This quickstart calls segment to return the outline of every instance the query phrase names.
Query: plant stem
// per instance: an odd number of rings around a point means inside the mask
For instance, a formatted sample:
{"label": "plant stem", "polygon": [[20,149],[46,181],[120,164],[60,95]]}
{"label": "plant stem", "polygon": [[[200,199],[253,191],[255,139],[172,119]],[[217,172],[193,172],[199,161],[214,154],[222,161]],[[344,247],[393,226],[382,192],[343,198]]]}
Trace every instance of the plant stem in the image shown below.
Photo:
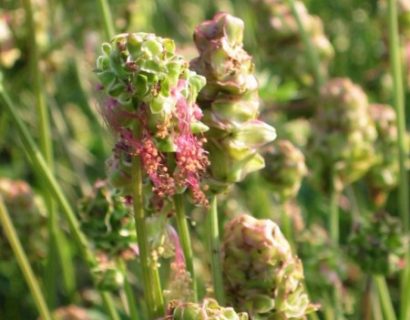
{"label": "plant stem", "polygon": [[217,203],[217,196],[212,194],[211,202],[211,206],[207,216],[207,232],[208,238],[209,248],[211,252],[211,263],[212,275],[214,291],[215,296],[220,305],[225,305],[225,297],[223,283],[223,279],[221,261],[221,254],[219,234],[218,212]]}
{"label": "plant stem", "polygon": [[383,320],[382,312],[380,304],[380,300],[378,294],[377,294],[374,281],[373,282],[371,285],[371,291],[372,309],[372,316],[373,316],[372,320]]}
{"label": "plant stem", "polygon": [[145,216],[143,202],[142,179],[142,171],[139,157],[134,157],[132,163],[132,190],[134,214],[135,218],[138,244],[139,248],[140,258],[143,276],[144,290],[148,308],[151,318],[155,318],[163,316],[165,311],[164,307],[164,303],[157,265],[157,263],[150,257],[147,230],[145,222]]}
{"label": "plant stem", "polygon": [[376,285],[382,308],[384,315],[384,319],[387,320],[396,320],[396,317],[391,299],[390,298],[389,290],[384,277],[377,275],[373,275],[373,279]]}
{"label": "plant stem", "polygon": [[38,282],[33,272],[26,255],[19,240],[15,229],[11,221],[10,217],[4,204],[3,200],[0,195],[0,222],[3,227],[5,235],[9,242],[13,250],[14,254],[23,274],[32,294],[35,303],[42,320],[51,320],[52,318],[49,310],[46,303]]}
{"label": "plant stem", "polygon": [[292,13],[295,17],[300,34],[306,50],[304,50],[306,54],[307,60],[310,65],[311,72],[314,75],[317,92],[319,92],[321,87],[324,82],[324,77],[321,73],[320,62],[318,53],[315,49],[311,40],[310,36],[304,28],[303,23],[299,14],[297,10],[295,0],[288,0]]}
{"label": "plant stem", "polygon": [[176,213],[176,219],[179,236],[181,241],[182,247],[184,254],[185,262],[188,270],[191,276],[192,281],[193,297],[192,297],[194,302],[197,302],[198,299],[197,294],[197,287],[194,268],[192,247],[191,243],[191,239],[189,229],[185,212],[185,208],[183,200],[183,195],[174,195],[174,202]]}
{"label": "plant stem", "polygon": [[[399,146],[398,148],[400,173],[398,204],[403,225],[404,231],[409,232],[409,194],[408,177],[406,167],[406,124],[405,103],[403,83],[403,79],[400,50],[400,44],[398,26],[397,1],[393,0],[388,0],[388,7],[389,43],[391,71],[393,78],[393,103],[395,107],[397,115],[398,138]],[[406,267],[402,274],[401,285],[401,309],[400,315],[402,320],[407,320],[410,316],[410,305],[408,302],[410,298],[410,280],[408,275],[410,274],[410,255],[407,251],[406,258]]]}
{"label": "plant stem", "polygon": [[[0,101],[6,108],[16,126],[19,135],[24,147],[25,152],[30,158],[34,170],[43,177],[44,183],[54,198],[68,222],[69,227],[75,241],[80,250],[82,255],[89,266],[91,270],[97,265],[96,259],[89,247],[87,240],[81,230],[78,221],[61,188],[46,163],[37,146],[30,135],[28,130],[21,120],[16,111],[16,109],[13,105],[0,80]],[[112,299],[109,294],[103,292],[101,295],[109,308],[109,312],[111,319],[118,320],[120,319],[113,305]]]}
{"label": "plant stem", "polygon": [[98,0],[99,8],[101,13],[104,30],[105,36],[107,40],[109,40],[113,37],[114,33],[114,25],[110,9],[107,0]]}
{"label": "plant stem", "polygon": [[396,0],[389,0],[388,3],[389,35],[389,44],[390,56],[391,70],[393,78],[394,91],[393,92],[393,103],[396,109],[397,117],[398,137],[399,147],[398,151],[399,155],[400,174],[399,197],[399,206],[403,224],[405,231],[409,231],[409,191],[406,166],[407,149],[406,144],[406,118],[404,104],[404,95],[402,70],[398,29],[397,12]]}
{"label": "plant stem", "polygon": [[128,282],[127,272],[128,274],[127,266],[125,261],[121,259],[118,259],[118,265],[125,277],[124,289],[127,300],[127,304],[128,310],[130,317],[131,320],[137,320],[139,319],[138,312],[136,306],[136,299],[131,285],[129,281]]}
{"label": "plant stem", "polygon": [[[70,292],[74,291],[73,269],[70,265],[71,258],[68,251],[63,249],[62,235],[58,225],[55,205],[52,196],[43,184],[43,193],[48,215],[48,232],[50,236],[47,259],[46,270],[47,281],[46,282],[47,299],[51,307],[55,306],[57,273],[59,264],[61,267],[64,283],[67,291]],[[39,50],[37,45],[36,26],[34,19],[34,13],[31,0],[24,0],[23,2],[27,20],[27,27],[30,44],[30,57],[32,81],[33,89],[35,97],[35,104],[38,117],[39,138],[40,142],[40,149],[50,169],[53,170],[53,155],[52,140],[50,132],[49,114],[42,85],[43,81],[39,65]]]}
{"label": "plant stem", "polygon": [[330,197],[330,208],[329,227],[330,235],[333,245],[337,246],[338,248],[339,242],[339,210],[338,206],[339,198],[339,192],[333,189],[331,192]]}
{"label": "plant stem", "polygon": [[293,229],[291,217],[289,215],[287,211],[287,203],[281,203],[279,204],[281,211],[280,209],[281,215],[281,227],[283,231],[283,233],[285,237],[291,245],[293,249],[295,249],[295,245],[293,237],[293,233],[292,229]]}

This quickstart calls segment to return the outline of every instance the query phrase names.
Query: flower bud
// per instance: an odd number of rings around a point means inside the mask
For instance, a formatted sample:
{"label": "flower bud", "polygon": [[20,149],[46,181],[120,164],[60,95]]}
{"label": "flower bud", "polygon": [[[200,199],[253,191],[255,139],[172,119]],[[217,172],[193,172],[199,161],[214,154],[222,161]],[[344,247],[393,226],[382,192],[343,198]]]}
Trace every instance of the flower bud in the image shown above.
{"label": "flower bud", "polygon": [[[336,78],[327,82],[321,89],[320,102],[314,121],[314,126],[310,143],[309,161],[315,178],[319,184],[325,180],[327,184],[335,183],[334,187],[339,190],[361,178],[369,169],[375,161],[374,148],[373,144],[377,136],[377,132],[369,112],[367,97],[361,88],[346,78]],[[336,181],[331,182],[330,178]]]}
{"label": "flower bud", "polygon": [[228,299],[233,306],[239,310],[247,311],[251,316],[264,319],[286,319],[303,318],[306,314],[315,311],[318,307],[310,303],[303,284],[304,277],[302,263],[292,252],[289,244],[276,224],[270,220],[258,220],[248,215],[240,215],[226,224],[222,249],[223,255],[223,268],[224,280]]}
{"label": "flower bud", "polygon": [[296,197],[301,185],[303,177],[307,174],[307,170],[303,153],[288,140],[277,140],[273,145],[267,148],[264,153],[265,163],[265,169],[261,171],[263,176],[283,203],[290,199]]}
{"label": "flower bud", "polygon": [[225,13],[218,13],[213,19],[202,23],[195,29],[194,40],[200,56],[191,61],[191,67],[200,74],[206,77],[207,83],[205,87],[199,94],[198,101],[204,112],[204,121],[210,130],[205,133],[207,140],[206,148],[209,153],[210,165],[210,178],[208,182],[213,192],[218,192],[230,185],[241,180],[249,173],[264,168],[264,161],[258,152],[259,147],[275,139],[276,135],[274,128],[257,119],[259,112],[259,99],[257,90],[258,86],[254,71],[252,59],[243,48],[243,34],[244,24],[242,20]]}
{"label": "flower bud", "polygon": [[112,257],[119,256],[128,253],[134,253],[137,241],[136,236],[135,225],[130,205],[125,198],[121,196],[114,190],[109,188],[106,181],[96,181],[92,192],[93,193],[81,200],[80,205],[81,228],[87,236],[93,243],[96,249]]}
{"label": "flower bud", "polygon": [[[254,0],[254,6],[258,17],[256,20],[256,29],[258,32],[258,38],[260,42],[267,59],[274,62],[277,69],[280,75],[286,78],[294,79],[305,86],[311,86],[313,83],[313,77],[311,68],[306,59],[306,48],[302,38],[296,18],[292,11],[289,2],[281,0]],[[322,21],[319,17],[310,15],[307,9],[302,1],[295,1],[295,10],[296,10],[303,28],[307,35],[314,49],[318,54],[321,72],[325,74],[334,55],[334,49],[324,33]]]}

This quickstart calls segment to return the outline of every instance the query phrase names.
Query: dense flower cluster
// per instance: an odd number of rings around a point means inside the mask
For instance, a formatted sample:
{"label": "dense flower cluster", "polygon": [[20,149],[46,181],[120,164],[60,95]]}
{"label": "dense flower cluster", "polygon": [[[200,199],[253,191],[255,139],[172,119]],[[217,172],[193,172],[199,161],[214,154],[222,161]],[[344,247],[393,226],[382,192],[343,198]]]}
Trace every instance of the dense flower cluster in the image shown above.
{"label": "dense flower cluster", "polygon": [[204,121],[210,128],[206,135],[208,141],[206,145],[211,163],[210,168],[212,179],[210,184],[214,191],[241,180],[249,173],[264,168],[264,160],[258,152],[259,147],[275,139],[276,135],[274,128],[257,119],[259,108],[258,86],[254,73],[254,66],[251,58],[243,48],[243,34],[244,24],[242,20],[225,13],[219,13],[211,20],[204,22],[197,27],[194,34],[194,40],[200,56],[191,61],[191,67],[200,74],[206,77],[207,83],[205,87],[199,94],[198,101],[204,112]]}
{"label": "dense flower cluster", "polygon": [[[310,143],[310,167],[313,171],[313,177],[320,183],[326,182],[328,190],[332,182],[337,190],[341,190],[347,185],[362,177],[374,163],[375,158],[374,143],[377,136],[377,132],[370,114],[367,96],[359,86],[354,84],[348,78],[337,78],[329,80],[321,89],[320,101],[313,125],[314,125],[312,137]],[[330,182],[329,179],[336,179]]]}
{"label": "dense flower cluster", "polygon": [[[262,44],[268,59],[272,61],[276,67],[280,69],[280,74],[286,77],[291,77],[306,85],[311,85],[313,81],[312,73],[305,58],[305,52],[306,48],[303,42],[296,19],[287,0],[254,0],[255,5],[258,15],[257,23],[258,39]],[[327,73],[328,66],[334,55],[334,51],[332,45],[325,35],[322,22],[319,17],[310,15],[303,2],[296,0],[295,5],[297,11],[304,29],[308,35],[314,48],[319,55],[320,65],[322,74]]]}
{"label": "dense flower cluster", "polygon": [[233,308],[229,307],[223,307],[218,304],[216,300],[210,299],[206,299],[201,303],[183,303],[176,301],[171,302],[168,307],[168,315],[165,319],[182,320],[248,320],[249,318],[246,313],[237,313]]}
{"label": "dense flower cluster", "polygon": [[92,193],[84,198],[80,203],[79,208],[81,219],[81,228],[87,236],[92,242],[96,250],[111,257],[124,256],[122,257],[135,256],[136,252],[136,235],[134,221],[130,209],[130,205],[124,197],[118,194],[118,192],[109,188],[106,181],[97,181],[94,186]]}
{"label": "dense flower cluster", "polygon": [[251,315],[259,319],[305,319],[305,315],[316,310],[317,306],[310,303],[303,284],[304,278],[302,262],[293,254],[289,244],[282,234],[278,226],[270,220],[260,220],[248,215],[240,215],[229,222],[225,227],[223,246],[223,268],[226,291],[230,301],[235,308],[246,311]]}
{"label": "dense flower cluster", "polygon": [[202,133],[208,129],[201,121],[202,113],[195,103],[198,92],[205,84],[204,78],[189,70],[188,65],[183,58],[175,54],[175,46],[173,40],[160,38],[152,34],[140,33],[130,33],[115,36],[110,44],[106,43],[102,45],[102,54],[97,60],[97,75],[102,83],[102,88],[109,96],[102,112],[108,124],[118,134],[118,140],[114,149],[114,154],[109,161],[111,180],[115,186],[124,188],[126,194],[130,182],[130,167],[133,156],[140,156],[144,170],[149,178],[156,196],[163,198],[182,192],[187,188],[191,190],[195,202],[203,205],[207,205],[207,200],[200,187],[200,181],[208,165],[207,154],[203,147],[205,141]]}
{"label": "dense flower cluster", "polygon": [[303,177],[307,174],[307,170],[303,153],[288,140],[277,140],[273,145],[268,147],[263,154],[265,159],[266,165],[265,169],[262,171],[262,175],[272,188],[282,202],[284,202],[295,197],[300,189]]}

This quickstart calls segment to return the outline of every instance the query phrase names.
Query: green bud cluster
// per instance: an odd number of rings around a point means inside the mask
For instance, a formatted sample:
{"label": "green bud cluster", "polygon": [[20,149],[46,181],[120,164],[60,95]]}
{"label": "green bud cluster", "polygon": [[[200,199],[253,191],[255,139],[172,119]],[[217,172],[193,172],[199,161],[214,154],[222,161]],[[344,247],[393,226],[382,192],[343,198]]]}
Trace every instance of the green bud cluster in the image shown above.
{"label": "green bud cluster", "polygon": [[[199,91],[205,84],[205,79],[189,70],[187,62],[180,56],[175,53],[175,42],[170,39],[157,37],[153,34],[143,33],[131,33],[116,35],[110,43],[103,43],[102,48],[102,55],[98,57],[96,64],[96,73],[103,86],[104,91],[119,101],[122,111],[134,111],[138,108],[143,108],[145,104],[149,107],[150,115],[149,124],[155,130],[157,125],[161,125],[171,114],[177,102],[171,91],[177,86],[180,79],[187,80],[188,86],[182,92],[189,101],[194,102]],[[123,121],[130,121],[129,117]]]}
{"label": "green bud cluster", "polygon": [[266,165],[264,170],[261,171],[262,175],[272,188],[282,202],[286,202],[286,201],[296,197],[301,185],[303,177],[307,174],[307,170],[303,153],[288,140],[277,140],[273,145],[268,147],[263,154],[264,156]]}
{"label": "green bud cluster", "polygon": [[[329,190],[331,182],[339,192],[346,186],[354,182],[363,176],[373,164],[375,160],[374,142],[377,136],[377,132],[370,114],[367,96],[359,86],[354,84],[348,78],[337,78],[329,80],[321,89],[320,102],[313,123],[313,130],[310,142],[309,162],[313,172],[313,177],[320,183],[326,181]],[[329,181],[329,177],[335,179],[334,181]]]}
{"label": "green bud cluster", "polygon": [[124,256],[132,255],[137,242],[136,237],[135,225],[130,205],[126,203],[126,199],[119,194],[116,190],[110,188],[105,181],[98,181],[94,186],[92,193],[88,196],[81,200],[79,207],[81,222],[81,228],[94,245],[95,249],[111,257]]}
{"label": "green bud cluster", "polygon": [[374,122],[377,131],[378,137],[375,143],[376,159],[374,164],[370,169],[366,177],[373,196],[374,202],[379,206],[385,203],[388,193],[397,186],[399,175],[399,163],[397,150],[398,148],[398,135],[396,121],[396,114],[394,109],[388,105],[372,104],[374,105],[370,105],[370,115]]}
{"label": "green bud cluster", "polygon": [[251,58],[243,48],[243,36],[244,24],[242,20],[225,13],[219,13],[211,20],[204,22],[197,27],[194,34],[194,40],[200,55],[191,62],[191,67],[200,74],[206,77],[207,83],[204,89],[200,93],[198,99],[199,104],[204,111],[204,121],[211,129],[205,134],[208,141],[206,147],[209,152],[210,168],[212,179],[210,184],[213,191],[217,191],[219,187],[224,187],[241,180],[249,173],[264,168],[264,160],[258,152],[259,147],[275,139],[276,135],[274,128],[257,119],[259,108],[258,86],[254,73],[254,65]]}
{"label": "green bud cluster", "polygon": [[388,275],[404,267],[404,256],[408,246],[408,239],[403,234],[400,221],[387,213],[378,213],[371,217],[368,221],[364,221],[357,228],[349,241],[349,254],[364,271],[376,274]]}
{"label": "green bud cluster", "polygon": [[222,249],[223,255],[223,266],[224,280],[228,299],[237,310],[246,311],[253,317],[260,319],[305,319],[306,314],[316,311],[318,307],[310,303],[308,296],[304,289],[304,280],[303,267],[299,258],[293,254],[290,246],[277,225],[270,220],[260,220],[248,215],[240,215],[226,224]]}
{"label": "green bud cluster", "polygon": [[[314,80],[309,66],[305,58],[305,52],[306,48],[303,42],[296,19],[288,2],[284,0],[254,0],[257,16],[256,20],[257,24],[258,38],[262,42],[264,50],[268,59],[274,62],[275,67],[279,68],[280,74],[286,77],[290,77],[298,81],[304,85],[312,85]],[[334,55],[334,49],[324,33],[322,21],[319,17],[310,15],[307,9],[302,1],[296,0],[295,6],[301,21],[304,29],[308,35],[313,46],[319,56],[321,70],[322,74],[326,74],[329,65]]]}
{"label": "green bud cluster", "polygon": [[182,320],[248,320],[249,318],[246,313],[237,313],[233,308],[229,307],[223,307],[218,304],[216,300],[210,299],[206,299],[201,303],[182,303],[177,301],[173,301],[169,304],[168,309],[168,317],[165,319]]}

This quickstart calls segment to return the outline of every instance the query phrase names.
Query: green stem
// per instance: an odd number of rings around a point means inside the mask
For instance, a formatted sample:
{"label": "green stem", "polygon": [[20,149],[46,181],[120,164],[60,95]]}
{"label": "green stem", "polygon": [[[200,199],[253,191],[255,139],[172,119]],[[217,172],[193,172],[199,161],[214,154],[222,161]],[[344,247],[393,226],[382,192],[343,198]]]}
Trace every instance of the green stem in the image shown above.
{"label": "green stem", "polygon": [[35,303],[42,320],[51,320],[52,318],[39,285],[30,265],[27,257],[18,238],[16,231],[12,223],[2,198],[0,197],[0,222],[3,227],[6,236],[11,246],[17,261],[19,265],[32,294]]}
{"label": "green stem", "polygon": [[[53,153],[48,110],[42,85],[43,81],[39,66],[39,52],[37,44],[36,29],[36,25],[34,19],[34,14],[31,0],[24,0],[23,2],[27,20],[27,27],[30,44],[30,55],[32,83],[35,99],[36,112],[38,116],[38,125],[39,131],[40,149],[51,171],[53,167]],[[56,261],[60,260],[64,282],[68,287],[73,288],[73,283],[69,283],[70,277],[68,269],[66,265],[71,261],[71,257],[67,257],[67,262],[61,261],[63,253],[62,248],[62,244],[60,240],[58,224],[55,209],[56,209],[50,192],[43,186],[44,199],[48,213],[48,230],[50,237],[46,268],[46,275],[47,279],[46,283],[47,299],[51,307],[55,306],[56,292],[56,284],[58,268]]]}
{"label": "green stem", "polygon": [[225,305],[225,296],[224,291],[222,270],[221,259],[221,252],[219,234],[218,214],[217,203],[217,196],[213,194],[211,201],[211,206],[207,216],[208,223],[207,228],[207,232],[208,238],[209,248],[211,252],[211,261],[212,275],[214,291],[215,296],[220,305]]}
{"label": "green stem", "polygon": [[[5,90],[0,79],[0,101],[12,118],[24,147],[26,153],[30,158],[32,166],[37,173],[43,177],[44,183],[54,198],[68,222],[69,227],[74,239],[91,270],[97,265],[97,261],[89,247],[86,239],[80,228],[79,223],[61,188],[57,182],[54,176],[48,167],[42,155],[26,127],[20,119],[17,113],[16,109]],[[107,302],[106,305],[111,307],[113,304],[111,298],[108,293],[102,293],[103,300]],[[118,320],[119,316],[113,307],[108,310],[112,319]]]}
{"label": "green stem", "polygon": [[409,230],[409,191],[406,165],[407,151],[406,142],[406,119],[404,103],[404,98],[403,79],[401,62],[399,36],[398,32],[397,9],[395,0],[388,0],[389,38],[389,42],[391,69],[393,80],[394,89],[393,94],[393,102],[396,109],[397,115],[398,138],[399,146],[398,152],[399,154],[400,176],[399,195],[399,206],[405,232]]}
{"label": "green stem", "polygon": [[194,268],[192,247],[191,243],[191,239],[189,229],[185,212],[185,208],[183,200],[183,195],[174,195],[174,202],[176,213],[176,220],[177,224],[178,232],[180,238],[185,260],[186,266],[192,278],[193,300],[195,303],[198,299],[197,292],[197,287]]}
{"label": "green stem", "polygon": [[372,277],[374,281],[375,282],[382,308],[385,320],[396,320],[396,317],[391,299],[390,298],[389,290],[384,277],[378,275],[376,275]]}
{"label": "green stem", "polygon": [[329,226],[330,236],[333,244],[337,247],[338,247],[339,243],[339,209],[338,205],[339,199],[339,192],[333,189],[331,192],[330,197],[330,209]]}
{"label": "green stem", "polygon": [[131,320],[137,320],[139,319],[138,312],[136,306],[136,299],[131,285],[129,281],[127,276],[128,272],[127,266],[125,261],[121,259],[118,259],[118,265],[125,277],[124,289],[127,300],[127,304],[128,310],[130,317]]}
{"label": "green stem", "polygon": [[321,68],[320,63],[319,56],[312,43],[310,35],[307,32],[304,27],[300,16],[297,10],[295,0],[288,0],[291,8],[292,13],[295,17],[300,34],[306,50],[304,50],[312,73],[313,73],[315,79],[315,83],[318,93],[320,90],[320,88],[324,82],[324,77],[321,73]]}
{"label": "green stem", "polygon": [[134,157],[132,164],[132,190],[134,214],[135,218],[138,244],[139,248],[140,258],[143,276],[144,292],[146,299],[147,305],[151,318],[163,316],[165,311],[164,307],[164,303],[160,281],[157,264],[149,254],[148,236],[147,232],[143,202],[142,177],[142,173],[140,160],[138,157]]}
{"label": "green stem", "polygon": [[295,250],[294,245],[295,245],[293,237],[293,233],[292,229],[293,229],[291,218],[288,213],[287,210],[287,204],[285,203],[280,203],[279,205],[281,209],[281,226],[284,235],[293,248]]}
{"label": "green stem", "polygon": [[372,310],[372,320],[383,320],[382,311],[380,303],[379,295],[378,295],[376,290],[374,280],[373,283],[371,285],[371,290]]}
{"label": "green stem", "polygon": [[101,13],[105,36],[107,40],[109,40],[113,37],[114,33],[114,25],[113,20],[109,6],[107,0],[98,0],[98,2],[99,8]]}
{"label": "green stem", "polygon": [[[388,0],[388,7],[389,43],[391,71],[393,78],[394,91],[393,92],[393,103],[395,107],[397,115],[398,139],[399,148],[398,146],[400,174],[398,204],[404,230],[407,232],[409,231],[409,194],[408,177],[406,167],[406,124],[405,103],[403,83],[403,79],[400,50],[400,44],[398,26],[397,1],[393,0]],[[410,298],[410,281],[407,279],[410,272],[410,253],[406,254],[406,267],[402,274],[401,287],[401,309],[400,315],[402,320],[407,320],[410,316],[410,305],[408,302]]]}

